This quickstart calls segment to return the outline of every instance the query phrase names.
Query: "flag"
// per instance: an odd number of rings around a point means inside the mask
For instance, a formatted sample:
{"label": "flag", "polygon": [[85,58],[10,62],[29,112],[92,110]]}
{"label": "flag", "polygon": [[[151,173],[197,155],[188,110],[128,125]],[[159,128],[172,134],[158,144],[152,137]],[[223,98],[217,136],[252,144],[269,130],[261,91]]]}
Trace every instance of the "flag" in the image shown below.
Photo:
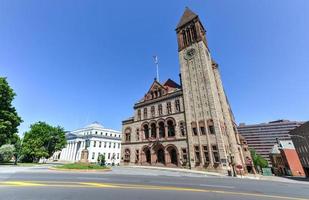
{"label": "flag", "polygon": [[158,64],[158,57],[157,56],[153,56],[155,64]]}

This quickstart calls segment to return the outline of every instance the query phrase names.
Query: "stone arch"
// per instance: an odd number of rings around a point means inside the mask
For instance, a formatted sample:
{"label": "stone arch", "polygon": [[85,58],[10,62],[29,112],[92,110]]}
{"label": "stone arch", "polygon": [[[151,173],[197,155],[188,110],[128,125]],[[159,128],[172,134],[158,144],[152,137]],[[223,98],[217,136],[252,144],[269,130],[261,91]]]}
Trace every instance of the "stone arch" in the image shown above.
{"label": "stone arch", "polygon": [[175,137],[176,133],[176,128],[175,130],[176,123],[174,119],[175,118],[167,118],[166,121],[167,130],[168,134],[168,137]]}
{"label": "stone arch", "polygon": [[124,151],[124,162],[129,163],[130,161],[130,156],[131,152],[130,154],[130,149],[128,148],[127,147]]}
{"label": "stone arch", "polygon": [[161,144],[159,144],[155,146],[154,145],[153,149],[155,153],[156,161],[155,159],[156,164],[160,164],[165,165],[165,149],[163,145]]}
{"label": "stone arch", "polygon": [[146,145],[146,146],[143,147],[141,153],[141,163],[144,164],[149,164],[150,166],[151,162],[151,151],[150,147]]}
{"label": "stone arch", "polygon": [[159,138],[165,138],[166,134],[165,125],[165,121],[163,119],[159,119],[157,122],[157,124],[159,132]]}
{"label": "stone arch", "polygon": [[132,131],[131,127],[127,127],[124,132],[125,132],[125,141],[127,142],[131,141],[131,131]]}
{"label": "stone arch", "polygon": [[175,145],[169,144],[171,145],[167,145],[165,149],[166,149],[167,154],[166,155],[166,164],[169,166],[179,166],[179,153],[177,147]]}
{"label": "stone arch", "polygon": [[156,138],[157,136],[157,125],[156,121],[152,121],[148,124],[151,124],[149,126],[150,130],[150,134],[151,138]]}
{"label": "stone arch", "polygon": [[149,125],[146,121],[144,124],[143,122],[141,129],[143,132],[144,133],[144,137],[145,139],[149,139]]}

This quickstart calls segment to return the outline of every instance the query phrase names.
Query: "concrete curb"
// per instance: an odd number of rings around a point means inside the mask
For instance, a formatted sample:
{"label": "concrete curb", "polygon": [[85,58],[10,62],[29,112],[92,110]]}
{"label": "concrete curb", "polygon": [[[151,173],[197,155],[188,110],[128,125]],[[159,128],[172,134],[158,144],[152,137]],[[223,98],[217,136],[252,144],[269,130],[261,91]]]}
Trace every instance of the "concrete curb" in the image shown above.
{"label": "concrete curb", "polygon": [[186,169],[170,168],[160,167],[144,166],[126,166],[124,167],[133,168],[147,169],[156,170],[161,170],[177,172],[191,173],[196,174],[201,174],[205,175],[216,176],[225,177],[226,175],[214,172],[209,172],[201,171]]}
{"label": "concrete curb", "polygon": [[109,172],[113,170],[111,169],[92,169],[94,170],[90,169],[85,170],[73,169],[64,169],[52,167],[48,168],[48,170],[56,171],[67,172],[79,172],[83,173],[86,172],[88,173],[89,172],[91,173],[96,172],[94,173],[103,172],[101,173],[105,172]]}

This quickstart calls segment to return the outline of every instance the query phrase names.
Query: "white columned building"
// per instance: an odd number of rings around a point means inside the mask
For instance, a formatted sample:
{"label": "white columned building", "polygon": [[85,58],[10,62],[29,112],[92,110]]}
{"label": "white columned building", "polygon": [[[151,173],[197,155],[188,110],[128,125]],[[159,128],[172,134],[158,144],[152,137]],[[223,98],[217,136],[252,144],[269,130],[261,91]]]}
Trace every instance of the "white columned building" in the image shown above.
{"label": "white columned building", "polygon": [[105,155],[106,164],[110,165],[114,163],[116,165],[120,164],[121,152],[121,132],[114,130],[105,128],[100,124],[97,121],[85,127],[71,132],[66,132],[67,143],[66,147],[61,150],[61,152],[57,154],[57,158],[53,158],[61,161],[76,162],[80,161],[81,157],[81,153],[85,148],[86,140],[89,140],[88,155],[88,161],[92,163],[97,162],[98,157],[100,154]]}

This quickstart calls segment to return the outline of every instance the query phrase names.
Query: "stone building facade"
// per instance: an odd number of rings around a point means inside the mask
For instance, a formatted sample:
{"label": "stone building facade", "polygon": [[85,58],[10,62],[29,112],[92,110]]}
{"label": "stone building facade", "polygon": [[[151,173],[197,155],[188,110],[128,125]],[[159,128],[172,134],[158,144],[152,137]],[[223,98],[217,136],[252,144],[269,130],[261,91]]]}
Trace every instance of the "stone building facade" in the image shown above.
{"label": "stone building facade", "polygon": [[189,9],[187,7],[176,29],[178,44],[181,78],[181,84],[179,85],[173,81],[169,80],[162,84],[155,80],[150,89],[141,101],[136,103],[134,107],[135,113],[133,118],[123,121],[122,156],[121,163],[132,165],[158,165],[197,168],[206,168],[210,170],[222,171],[227,170],[229,165],[235,169],[244,169],[246,168],[238,133],[232,112],[223,88],[218,67],[210,55],[205,34],[206,32],[198,16]]}

